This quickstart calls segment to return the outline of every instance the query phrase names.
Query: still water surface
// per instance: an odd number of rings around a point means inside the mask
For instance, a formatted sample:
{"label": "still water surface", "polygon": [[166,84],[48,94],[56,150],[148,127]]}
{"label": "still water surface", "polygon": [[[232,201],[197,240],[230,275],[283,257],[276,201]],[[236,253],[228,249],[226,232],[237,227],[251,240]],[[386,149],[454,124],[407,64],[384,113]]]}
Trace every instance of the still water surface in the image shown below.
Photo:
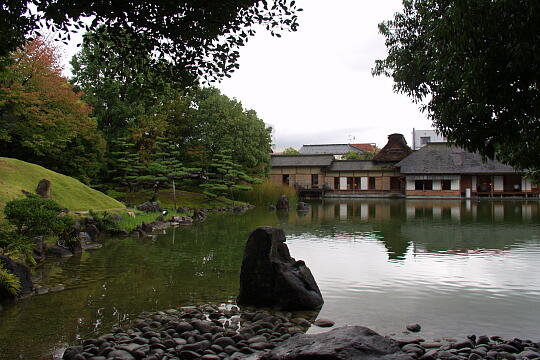
{"label": "still water surface", "polygon": [[[244,244],[250,231],[259,226],[268,225],[284,227],[292,256],[306,261],[321,288],[326,303],[318,316],[333,319],[337,325],[356,324],[370,327],[384,334],[401,334],[407,323],[417,322],[422,325],[421,335],[426,338],[463,336],[471,333],[540,339],[540,203],[532,201],[383,200],[331,201],[313,202],[308,214],[292,212],[286,217],[260,208],[241,215],[215,214],[203,223],[169,230],[166,234],[142,239],[110,239],[104,242],[104,247],[69,259],[47,262],[38,270],[44,286],[65,285],[66,291],[31,297],[14,304],[4,304],[0,314],[0,359],[48,359],[53,352],[79,339],[106,332],[115,324],[124,324],[141,312],[202,303],[233,303],[237,295],[239,272]],[[322,331],[312,327],[311,332]]]}

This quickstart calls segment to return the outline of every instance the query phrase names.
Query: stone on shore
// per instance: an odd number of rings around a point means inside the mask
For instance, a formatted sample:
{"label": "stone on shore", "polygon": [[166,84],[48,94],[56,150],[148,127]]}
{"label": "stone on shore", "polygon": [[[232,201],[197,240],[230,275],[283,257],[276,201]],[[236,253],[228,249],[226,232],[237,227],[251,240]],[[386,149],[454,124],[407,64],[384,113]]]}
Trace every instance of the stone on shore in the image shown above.
{"label": "stone on shore", "polygon": [[[18,297],[23,297],[33,293],[33,284],[31,278],[31,273],[28,267],[23,264],[14,261],[9,257],[0,255],[0,265],[6,270],[10,273],[15,275],[19,280],[21,287],[21,291]],[[14,296],[1,286],[0,287],[0,300],[5,299],[12,299],[16,297]]]}
{"label": "stone on shore", "polygon": [[288,199],[286,195],[281,195],[276,204],[276,210],[281,211],[289,211],[289,203]]}
{"label": "stone on shore", "polygon": [[161,208],[158,202],[153,202],[147,201],[149,202],[146,202],[137,206],[136,208],[141,211],[148,212],[160,212],[161,210]]}
{"label": "stone on shore", "polygon": [[345,327],[337,328],[328,332],[312,335],[300,334],[292,337],[284,342],[269,353],[261,355],[258,359],[271,360],[332,359],[346,360],[347,359],[382,359],[411,360],[414,358],[400,350],[398,342],[380,335],[368,328],[360,326],[351,326]]}
{"label": "stone on shore", "polygon": [[73,253],[69,250],[63,247],[58,246],[54,245],[47,248],[46,251],[47,256],[63,257],[62,258],[73,256]]}
{"label": "stone on shore", "polygon": [[284,310],[310,310],[319,309],[324,303],[322,296],[315,280],[309,269],[302,260],[297,261],[290,256],[289,250],[285,242],[285,235],[282,229],[270,227],[259,227],[251,233],[245,247],[240,277],[240,292],[237,303],[244,305],[252,305],[262,307],[272,307]]}

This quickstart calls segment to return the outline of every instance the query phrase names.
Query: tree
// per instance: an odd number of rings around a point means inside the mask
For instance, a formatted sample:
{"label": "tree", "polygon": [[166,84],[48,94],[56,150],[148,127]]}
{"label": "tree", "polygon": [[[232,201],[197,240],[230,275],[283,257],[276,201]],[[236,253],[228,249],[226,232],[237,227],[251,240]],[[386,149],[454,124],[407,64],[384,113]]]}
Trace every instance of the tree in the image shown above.
{"label": "tree", "polygon": [[143,167],[140,164],[139,154],[135,150],[135,144],[129,142],[128,137],[124,137],[112,141],[113,151],[109,152],[111,162],[110,167],[114,175],[112,180],[119,184],[127,186],[130,192],[136,191],[135,190],[137,182],[137,178]]}
{"label": "tree", "polygon": [[97,131],[95,119],[89,117],[90,107],[80,99],[81,93],[74,92],[73,88],[61,74],[60,55],[55,47],[39,37],[11,55],[12,64],[1,73],[0,82],[0,154],[35,163],[77,178],[86,182],[95,176],[100,169],[105,147],[101,134]]}
{"label": "tree", "polygon": [[521,169],[540,170],[540,105],[540,48],[538,44],[540,29],[540,2],[533,0],[518,0],[514,1],[496,0],[461,1],[434,0],[406,0],[402,14],[398,12],[392,20],[379,24],[380,32],[385,36],[388,55],[384,60],[377,60],[373,74],[392,76],[394,83],[394,91],[409,95],[426,112],[435,125],[448,140],[471,151],[477,151],[484,156],[497,159]]}
{"label": "tree", "polygon": [[299,151],[292,147],[287,147],[289,148],[284,149],[282,153],[282,155],[299,155],[300,153]]}
{"label": "tree", "polygon": [[372,160],[375,155],[374,153],[370,152],[365,152],[361,153],[354,151],[349,151],[349,152],[343,155],[343,159],[346,160]]}
{"label": "tree", "polygon": [[190,147],[202,146],[207,157],[202,162],[207,163],[211,155],[229,149],[233,158],[251,175],[260,176],[267,174],[269,167],[271,147],[270,129],[267,129],[264,123],[253,110],[245,110],[241,103],[224,95],[217,88],[203,88],[195,92],[193,100],[194,105],[189,112],[189,123],[192,131],[189,143]]}
{"label": "tree", "polygon": [[228,196],[234,201],[233,191],[251,191],[252,187],[245,184],[251,184],[260,183],[259,180],[251,177],[241,170],[242,166],[232,160],[231,151],[225,150],[213,156],[212,161],[206,174],[208,178],[208,182],[200,185],[204,190],[203,193],[204,194],[211,198],[216,197],[221,195]]}
{"label": "tree", "polygon": [[[126,45],[120,45],[112,41],[106,42],[98,40],[100,33],[109,31],[107,27],[103,26],[85,36],[80,52],[73,57],[71,61],[73,76],[71,82],[83,92],[82,98],[92,106],[92,114],[98,121],[98,127],[105,135],[109,142],[113,139],[128,135],[133,128],[138,126],[142,116],[155,113],[159,108],[175,91],[170,81],[164,80],[154,69],[148,69],[144,75],[135,71],[132,65],[125,61],[123,50]],[[126,33],[120,33],[116,36],[121,38],[123,43],[128,43],[131,39]],[[143,54],[139,54],[139,60],[148,62],[151,58],[150,52]],[[106,59],[102,58],[104,53],[108,54]]]}
{"label": "tree", "polygon": [[[65,0],[15,0],[4,3],[0,9],[0,58],[24,44],[24,39],[37,33],[44,26],[56,33],[60,39],[66,41],[70,39],[70,33],[84,28],[93,30],[105,24],[109,30],[99,35],[101,42],[113,42],[120,48],[124,59],[134,69],[141,73],[150,68],[158,68],[162,74],[174,80],[180,74],[201,75],[209,80],[218,79],[229,74],[238,67],[238,48],[244,45],[250,36],[255,35],[255,25],[263,25],[272,35],[279,36],[283,30],[297,31],[297,9],[294,0],[258,0],[198,1],[194,0],[176,1],[164,0],[147,2],[134,0],[127,0],[120,3],[111,0],[103,2],[76,2]],[[133,39],[122,47],[124,34],[128,34]],[[140,54],[154,54],[150,60],[141,59]],[[82,19],[91,19],[91,24],[85,25]],[[107,60],[108,52],[100,55]]]}

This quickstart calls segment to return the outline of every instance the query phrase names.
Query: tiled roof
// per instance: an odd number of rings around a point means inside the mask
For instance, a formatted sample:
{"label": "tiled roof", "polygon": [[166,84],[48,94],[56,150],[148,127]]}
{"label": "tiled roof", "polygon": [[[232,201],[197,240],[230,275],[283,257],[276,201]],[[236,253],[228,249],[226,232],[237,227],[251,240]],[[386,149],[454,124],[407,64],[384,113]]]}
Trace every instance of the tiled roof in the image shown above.
{"label": "tiled roof", "polygon": [[514,168],[496,161],[488,160],[484,162],[481,156],[477,153],[472,153],[458,147],[453,146],[446,143],[430,143],[396,164],[400,168],[400,172],[404,174],[475,174],[512,173],[517,172]]}
{"label": "tiled roof", "polygon": [[330,165],[335,158],[331,155],[271,155],[271,167],[292,167],[299,166],[297,167],[311,166],[315,167],[316,166],[324,167]]}
{"label": "tiled roof", "polygon": [[394,163],[388,163],[380,164],[376,163],[371,160],[335,160],[332,164],[328,170],[329,172],[334,171],[371,171],[394,170]]}
{"label": "tiled roof", "polygon": [[378,150],[375,144],[365,143],[363,144],[349,144],[352,146],[361,150],[374,153]]}
{"label": "tiled roof", "polygon": [[354,147],[348,144],[318,144],[314,145],[303,145],[299,152],[302,154],[324,154],[339,155],[343,155],[351,151],[354,151],[359,153],[363,153],[364,151]]}

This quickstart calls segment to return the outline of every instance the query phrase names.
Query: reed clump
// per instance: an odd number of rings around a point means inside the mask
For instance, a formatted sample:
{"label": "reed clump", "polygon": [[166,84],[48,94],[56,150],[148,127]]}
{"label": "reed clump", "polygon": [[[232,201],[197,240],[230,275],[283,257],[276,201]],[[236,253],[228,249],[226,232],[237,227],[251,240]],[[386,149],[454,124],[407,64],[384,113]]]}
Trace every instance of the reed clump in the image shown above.
{"label": "reed clump", "polygon": [[240,192],[234,196],[239,200],[258,206],[269,206],[267,205],[275,204],[281,195],[286,195],[290,204],[296,203],[298,199],[298,195],[296,190],[290,186],[274,184],[268,179],[263,182],[264,183],[252,185],[253,190],[246,192]]}

